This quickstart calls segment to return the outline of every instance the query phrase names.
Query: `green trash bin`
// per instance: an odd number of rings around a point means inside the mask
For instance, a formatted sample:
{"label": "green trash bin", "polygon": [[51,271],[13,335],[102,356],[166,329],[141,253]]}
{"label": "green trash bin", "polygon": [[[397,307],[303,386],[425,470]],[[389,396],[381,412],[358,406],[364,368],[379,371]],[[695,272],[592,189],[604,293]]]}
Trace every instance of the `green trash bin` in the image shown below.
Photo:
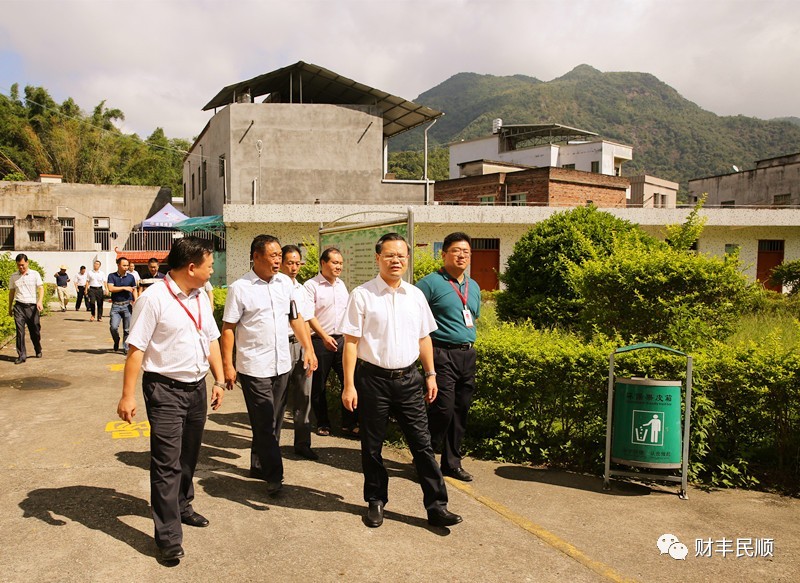
{"label": "green trash bin", "polygon": [[681,381],[659,380],[644,378],[618,378],[615,385],[611,461],[635,467],[659,469],[675,469],[682,467],[682,446]]}

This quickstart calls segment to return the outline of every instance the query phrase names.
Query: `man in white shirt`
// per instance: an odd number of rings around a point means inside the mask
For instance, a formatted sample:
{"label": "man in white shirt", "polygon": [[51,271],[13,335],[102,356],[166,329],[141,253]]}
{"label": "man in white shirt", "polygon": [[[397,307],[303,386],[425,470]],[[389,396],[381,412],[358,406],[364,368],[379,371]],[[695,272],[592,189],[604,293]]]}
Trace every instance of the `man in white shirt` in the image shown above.
{"label": "man in white shirt", "polygon": [[[344,338],[339,328],[349,296],[345,283],[339,277],[343,268],[343,259],[339,250],[332,246],[323,251],[320,257],[320,273],[304,284],[312,303],[315,319],[310,325],[313,332],[312,342],[319,365],[313,376],[312,385],[312,407],[316,419],[318,435],[325,436],[330,435],[331,426],[326,395],[326,384],[331,370],[334,370],[343,385],[342,355],[344,344]],[[356,412],[347,411],[342,405],[342,433],[346,435],[358,435],[358,421]]]}
{"label": "man in white shirt", "polygon": [[87,312],[91,311],[88,295],[86,291],[86,286],[88,278],[88,274],[86,272],[86,267],[82,265],[80,268],[79,272],[75,277],[75,284],[77,296],[77,300],[75,306],[75,310],[78,311],[83,300],[85,304],[85,308]]}
{"label": "man in white shirt", "polygon": [[11,275],[9,282],[9,315],[14,318],[16,333],[16,348],[19,355],[14,364],[20,364],[25,362],[27,358],[25,339],[25,328],[28,328],[37,359],[42,357],[40,326],[40,313],[43,309],[43,298],[44,288],[41,276],[38,272],[29,268],[27,255],[20,253],[15,258],[18,271]]}
{"label": "man in white shirt", "polygon": [[[294,434],[294,451],[298,456],[315,461],[320,458],[311,448],[311,377],[308,376],[303,359],[303,350],[297,338],[292,332],[289,337],[291,360],[291,367],[288,378],[287,387],[287,401],[292,403]],[[302,264],[302,258],[300,248],[294,245],[285,245],[282,249],[282,260],[280,271],[291,279],[295,294],[297,311],[303,318],[307,326],[315,320],[313,305],[310,301],[303,286],[296,279],[297,275]]]}
{"label": "man in white shirt", "polygon": [[129,338],[129,352],[125,363],[122,395],[116,411],[122,420],[131,423],[136,415],[136,379],[143,369],[142,386],[150,428],[151,459],[150,464],[151,504],[155,527],[155,540],[162,561],[173,562],[184,558],[182,524],[198,527],[207,527],[210,521],[193,510],[193,476],[200,451],[207,410],[206,376],[210,367],[215,380],[212,392],[211,409],[218,409],[224,396],[223,372],[218,339],[220,334],[207,299],[201,288],[213,272],[212,248],[207,241],[194,237],[186,237],[175,241],[167,259],[171,271],[164,281],[147,289],[135,304]]}
{"label": "man in white shirt", "polygon": [[90,301],[92,315],[89,321],[101,321],[103,313],[103,305],[104,295],[107,290],[107,277],[104,272],[100,270],[101,264],[100,260],[95,260],[93,264],[93,270],[87,273],[87,281],[85,289]]}
{"label": "man in white shirt", "polygon": [[[409,249],[403,237],[396,233],[383,235],[376,245],[376,261],[380,270],[377,277],[358,287],[351,293],[341,328],[345,336],[343,361],[345,380],[342,396],[343,405],[349,410],[360,409],[362,465],[364,476],[364,497],[369,506],[364,521],[368,527],[379,527],[383,522],[385,505],[388,501],[388,476],[381,454],[390,413],[397,419],[406,438],[419,477],[429,524],[440,527],[452,526],[462,521],[461,517],[447,510],[448,497],[443,477],[432,448],[425,405],[436,399],[437,389],[430,333],[438,327],[422,292],[401,279],[408,267]],[[424,379],[415,365],[419,358],[426,374]]]}
{"label": "man in white shirt", "polygon": [[[304,350],[303,362],[307,375],[311,375],[317,364],[306,325],[302,316],[297,312],[294,287],[290,279],[279,271],[283,254],[278,239],[269,235],[258,235],[251,243],[252,270],[229,286],[224,311],[221,344],[225,380],[230,385],[240,380],[251,424],[253,437],[251,451],[251,476],[266,479],[268,495],[275,495],[281,490],[283,481],[283,466],[279,444],[279,437],[286,401],[286,389],[291,360],[289,345],[289,326]],[[234,342],[236,350],[236,367],[233,358]]]}

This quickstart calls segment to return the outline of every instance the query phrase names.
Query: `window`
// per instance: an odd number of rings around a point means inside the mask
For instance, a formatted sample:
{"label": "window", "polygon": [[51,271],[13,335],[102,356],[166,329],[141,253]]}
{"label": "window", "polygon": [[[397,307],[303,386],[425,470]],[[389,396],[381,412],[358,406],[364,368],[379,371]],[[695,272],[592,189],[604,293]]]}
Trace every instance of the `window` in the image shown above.
{"label": "window", "polygon": [[195,175],[196,174],[192,173],[191,178],[191,190],[192,200],[194,200],[195,196]]}
{"label": "window", "polygon": [[201,170],[201,191],[204,192],[207,188],[207,161],[203,159]]}
{"label": "window", "polygon": [[721,207],[734,207],[735,205],[735,200],[729,200],[727,201],[722,201],[720,204]]}
{"label": "window", "polygon": [[44,231],[29,231],[28,233],[30,242],[45,242],[45,235]]}
{"label": "window", "polygon": [[784,252],[784,240],[759,240],[759,244],[758,249],[759,252]]}
{"label": "window", "polygon": [[739,252],[739,245],[737,244],[725,244],[725,255],[733,255]]}
{"label": "window", "polygon": [[14,217],[0,217],[0,249],[13,250],[14,248]]}
{"label": "window", "polygon": [[94,243],[100,245],[100,250],[107,251],[110,249],[109,241],[110,231],[110,220],[106,217],[97,217],[93,219],[94,229]]}
{"label": "window", "polygon": [[493,196],[483,196],[479,197],[480,206],[481,205],[494,205],[495,200],[495,196],[491,195]]}
{"label": "window", "polygon": [[509,195],[509,206],[526,206],[526,192],[521,194],[513,194]]}
{"label": "window", "polygon": [[563,169],[574,170],[575,170],[575,164],[563,164],[562,167]]}
{"label": "window", "polygon": [[779,195],[775,195],[773,198],[773,205],[789,205],[791,202],[791,194],[783,194]]}
{"label": "window", "polygon": [[75,250],[75,243],[74,218],[62,217],[58,219],[61,225],[62,231],[62,250],[68,250],[70,251]]}
{"label": "window", "polygon": [[219,177],[224,177],[225,175],[225,155],[223,154],[219,156]]}
{"label": "window", "polygon": [[591,164],[591,172],[594,173],[600,173],[600,162],[598,161],[592,161]]}

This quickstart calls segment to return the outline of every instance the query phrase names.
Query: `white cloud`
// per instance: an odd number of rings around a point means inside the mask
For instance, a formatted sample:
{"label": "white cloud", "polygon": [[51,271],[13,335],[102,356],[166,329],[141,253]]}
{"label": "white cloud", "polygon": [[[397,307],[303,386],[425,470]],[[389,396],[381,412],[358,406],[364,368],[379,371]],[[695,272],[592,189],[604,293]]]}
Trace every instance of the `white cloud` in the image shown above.
{"label": "white cloud", "polygon": [[570,2],[535,0],[266,0],[233,2],[130,0],[0,0],[4,17],[0,21],[0,91],[6,92],[12,82],[45,86],[58,102],[71,95],[86,110],[103,100],[126,113],[125,128],[144,136],[160,125],[169,136],[189,138],[199,133],[210,116],[200,108],[226,85],[303,60],[410,99],[461,71],[500,75],[523,74],[550,81],[584,62],[604,71],[639,71],[652,73],[704,108],[722,115],[741,113],[765,118],[800,114],[795,97],[800,91],[800,79],[793,71],[800,58],[800,5],[794,0],[731,1],[713,0],[574,0]]}

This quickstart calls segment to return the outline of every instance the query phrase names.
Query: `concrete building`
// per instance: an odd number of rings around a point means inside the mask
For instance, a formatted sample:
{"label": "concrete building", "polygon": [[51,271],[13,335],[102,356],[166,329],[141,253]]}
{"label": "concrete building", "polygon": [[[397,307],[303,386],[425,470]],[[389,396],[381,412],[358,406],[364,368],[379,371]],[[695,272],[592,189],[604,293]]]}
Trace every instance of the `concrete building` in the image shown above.
{"label": "concrete building", "polygon": [[704,193],[708,193],[705,207],[791,207],[795,208],[800,207],[800,153],[796,153],[757,161],[755,169],[727,174],[689,180],[690,200],[696,201]]}
{"label": "concrete building", "polygon": [[91,260],[97,255],[106,267],[116,259],[115,248],[124,249],[135,226],[171,200],[171,191],[165,188],[136,186],[71,184],[60,183],[60,177],[46,176],[39,182],[20,182],[0,181],[0,252],[7,251],[13,254],[23,251],[45,267],[48,275],[62,263],[75,264],[75,272],[79,263],[91,266]]}
{"label": "concrete building", "polygon": [[386,180],[388,141],[392,136],[438,118],[442,113],[356,82],[315,65],[299,62],[293,65],[224,88],[203,108],[215,112],[192,146],[184,162],[184,212],[190,216],[222,214],[224,204],[332,203],[363,204],[377,202],[423,204],[428,194],[425,181]]}
{"label": "concrete building", "polygon": [[[504,270],[515,244],[533,225],[565,209],[549,207],[465,206],[428,205],[411,207],[414,217],[417,246],[434,251],[448,233],[458,230],[467,232],[473,239],[472,275],[484,289],[498,289],[496,273]],[[789,209],[777,210],[764,209],[756,210],[704,209],[703,214],[709,218],[698,244],[698,252],[721,256],[737,250],[744,266],[744,273],[753,280],[765,281],[771,268],[779,262],[800,259],[800,210]],[[320,223],[328,224],[354,212],[352,206],[323,204],[317,205],[225,205],[224,220],[228,228],[227,255],[227,278],[230,283],[249,269],[249,246],[253,237],[261,232],[277,235],[283,244],[299,244],[307,240],[316,240]],[[652,235],[664,238],[666,225],[683,223],[691,210],[687,208],[660,209],[648,208],[609,208],[604,210],[620,218],[636,223]],[[403,214],[409,209],[404,205],[368,205],[359,209],[364,214],[344,220],[355,223],[384,217],[387,212]]]}
{"label": "concrete building", "polygon": [[638,175],[640,176],[629,177],[630,183],[630,197],[626,205],[630,207],[653,208],[675,208],[677,203],[677,193],[679,189],[679,184],[677,183],[647,175]]}
{"label": "concrete building", "polygon": [[596,133],[557,124],[535,124],[503,125],[499,118],[493,122],[492,135],[449,144],[450,159],[449,177],[453,179],[474,174],[469,168],[478,161],[516,166],[520,169],[543,167],[558,167],[613,176],[621,176],[623,163],[632,159],[632,147],[596,138]]}
{"label": "concrete building", "polygon": [[[467,204],[521,206],[553,206],[560,207],[594,205],[601,207],[626,207],[626,197],[630,184],[627,178],[553,167],[543,167],[505,172],[496,172],[436,182],[434,186],[434,202],[443,205],[460,205]],[[484,165],[485,169],[492,170],[491,165]]]}

